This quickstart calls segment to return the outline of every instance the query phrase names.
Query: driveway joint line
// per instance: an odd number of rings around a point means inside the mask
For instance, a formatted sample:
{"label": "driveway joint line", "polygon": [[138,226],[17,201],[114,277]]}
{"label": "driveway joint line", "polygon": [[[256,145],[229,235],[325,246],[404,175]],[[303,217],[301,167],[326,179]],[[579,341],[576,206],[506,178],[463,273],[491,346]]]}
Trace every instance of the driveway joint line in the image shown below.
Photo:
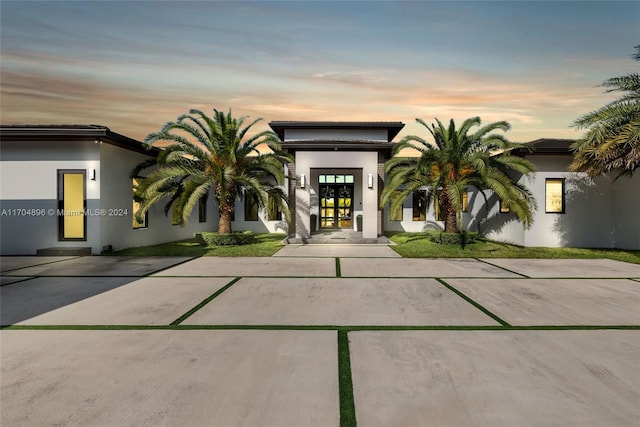
{"label": "driveway joint line", "polygon": [[[34,276],[30,276],[32,277],[27,277],[21,280],[19,280],[12,282],[0,285],[0,287],[2,287],[9,286],[9,285],[21,283],[26,281],[31,280],[37,278]],[[3,276],[6,277],[21,277],[19,276]]]}
{"label": "driveway joint line", "polygon": [[282,330],[303,330],[311,331],[315,330],[328,331],[354,332],[365,331],[391,332],[398,331],[518,331],[528,331],[609,330],[640,330],[640,325],[517,325],[513,326],[491,325],[236,325],[196,325],[192,324],[158,325],[32,325],[14,325],[1,325],[0,329],[5,330],[87,330],[91,331],[110,330],[172,330],[176,331],[187,330],[263,330],[267,331]]}
{"label": "driveway joint line", "polygon": [[237,277],[231,281],[214,293],[202,301],[190,310],[169,324],[172,326],[178,325],[206,305],[215,298],[236,283],[241,279],[241,277]]}
{"label": "driveway joint line", "polygon": [[484,307],[469,297],[440,278],[434,279],[437,281],[475,307],[494,320],[498,322],[503,326],[509,327],[513,326],[507,322]]}
{"label": "driveway joint line", "polygon": [[60,260],[50,261],[37,264],[30,265],[25,267],[11,268],[13,269],[4,270],[0,271],[0,275],[4,275],[3,273],[22,269],[27,268],[40,266],[57,263],[65,261],[69,261],[80,258],[83,258],[83,256],[73,256],[73,257]]}
{"label": "driveway joint line", "polygon": [[487,261],[479,258],[472,258],[475,260],[492,266],[503,270],[511,273],[516,274],[525,278],[530,278],[529,276],[522,274],[512,270],[506,268]]}
{"label": "driveway joint line", "polygon": [[187,259],[181,262],[155,270],[144,275],[144,277],[146,277],[166,270],[183,264],[187,262],[188,262],[200,257],[195,256],[194,257],[190,257]]}
{"label": "driveway joint line", "polygon": [[341,269],[340,258],[339,257],[335,257],[336,279],[337,278],[341,278],[342,276]]}

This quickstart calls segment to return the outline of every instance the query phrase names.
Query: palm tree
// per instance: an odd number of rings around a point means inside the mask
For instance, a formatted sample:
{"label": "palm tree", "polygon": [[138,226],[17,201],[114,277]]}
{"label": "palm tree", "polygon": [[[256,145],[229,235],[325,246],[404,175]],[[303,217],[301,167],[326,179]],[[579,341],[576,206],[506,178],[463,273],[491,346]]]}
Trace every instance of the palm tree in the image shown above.
{"label": "palm tree", "polygon": [[[457,130],[453,118],[447,128],[436,118],[437,124],[428,125],[421,119],[415,120],[425,127],[434,139],[434,144],[420,137],[412,135],[406,137],[394,147],[394,156],[384,164],[389,178],[381,196],[381,205],[389,204],[392,216],[402,208],[403,201],[415,191],[426,190],[427,199],[441,208],[445,221],[445,232],[455,232],[461,230],[461,213],[464,193],[468,187],[475,187],[480,190],[491,189],[507,208],[528,228],[532,223],[532,216],[537,204],[530,191],[517,181],[519,174],[526,175],[535,170],[535,166],[528,160],[509,154],[509,150],[521,145],[510,142],[503,135],[493,132],[497,130],[506,131],[511,127],[506,121],[495,122],[479,128],[474,133],[470,133],[472,127],[481,125],[479,116],[464,121],[461,127]],[[397,156],[400,151],[408,148],[415,149],[419,155],[414,157]]]}
{"label": "palm tree", "polygon": [[[243,195],[254,198],[259,207],[265,207],[271,197],[281,208],[289,221],[290,216],[282,186],[285,178],[283,165],[293,160],[291,156],[283,152],[277,135],[269,131],[260,132],[251,136],[247,135],[252,126],[263,119],[257,119],[245,126],[246,117],[233,118],[230,111],[226,114],[215,109],[212,118],[198,109],[191,109],[188,114],[181,115],[175,122],[167,122],[160,131],[149,134],[144,140],[149,148],[156,142],[164,141],[169,143],[154,160],[141,163],[132,174],[137,175],[141,170],[151,166],[158,166],[140,184],[134,191],[134,199],[141,203],[136,218],[141,219],[149,208],[161,199],[166,198],[165,215],[173,208],[174,219],[180,224],[186,223],[196,203],[212,190],[220,212],[218,231],[221,235],[231,233],[231,223],[235,207],[235,201]],[[257,149],[262,145],[268,149]]]}
{"label": "palm tree", "polygon": [[[606,92],[623,92],[621,97],[595,111],[589,113],[579,118],[574,122],[573,126],[579,129],[587,129],[587,133],[573,144],[574,158],[570,170],[574,171],[585,172],[591,176],[595,176],[609,172],[617,172],[619,177],[623,175],[631,175],[640,165],[640,74],[632,73],[624,76],[611,78],[603,82],[602,86],[610,88]],[[636,60],[640,60],[640,45],[635,45],[636,53],[632,56]]]}

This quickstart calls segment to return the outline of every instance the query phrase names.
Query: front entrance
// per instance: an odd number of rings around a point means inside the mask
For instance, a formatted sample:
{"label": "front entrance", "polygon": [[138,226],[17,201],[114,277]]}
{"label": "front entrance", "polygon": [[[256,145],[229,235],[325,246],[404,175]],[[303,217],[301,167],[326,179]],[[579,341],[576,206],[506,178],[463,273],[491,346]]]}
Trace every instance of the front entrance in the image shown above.
{"label": "front entrance", "polygon": [[352,206],[354,187],[354,175],[319,175],[320,203],[320,229],[349,229],[353,228],[352,215]]}

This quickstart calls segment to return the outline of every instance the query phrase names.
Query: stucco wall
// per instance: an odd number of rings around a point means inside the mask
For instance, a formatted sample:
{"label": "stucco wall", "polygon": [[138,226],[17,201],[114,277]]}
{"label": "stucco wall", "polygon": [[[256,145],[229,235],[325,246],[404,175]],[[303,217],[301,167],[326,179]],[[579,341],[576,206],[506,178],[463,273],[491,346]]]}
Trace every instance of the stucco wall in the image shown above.
{"label": "stucco wall", "polygon": [[[98,146],[91,141],[79,142],[56,142],[46,141],[30,143],[3,140],[0,146],[2,157],[0,164],[0,208],[6,212],[0,219],[1,253],[5,255],[35,254],[37,249],[52,247],[67,247],[90,246],[94,252],[100,247],[100,216],[87,216],[87,241],[58,241],[58,216],[49,214],[34,216],[20,214],[14,215],[14,210],[57,210],[57,191],[58,183],[57,170],[64,169],[88,170],[95,168],[99,174],[100,167]],[[86,185],[87,208],[92,210],[99,209],[100,188],[97,181],[92,181],[87,172]]]}
{"label": "stucco wall", "polygon": [[[150,209],[148,216],[148,228],[132,228],[133,211],[132,202],[132,182],[130,175],[135,166],[149,157],[143,154],[130,151],[106,144],[100,144],[102,171],[98,177],[101,187],[101,208],[108,211],[121,209],[127,211],[127,215],[104,217],[101,223],[102,246],[111,245],[116,250],[131,247],[142,246],[189,238],[199,231],[213,231],[217,229],[217,223],[218,213],[210,197],[208,198],[207,215],[207,223],[199,223],[197,205],[192,212],[189,223],[184,226],[171,225],[171,216],[165,216],[164,211],[165,200],[161,201]],[[140,175],[146,176],[150,170],[144,170]]]}
{"label": "stucco wall", "polygon": [[636,173],[632,178],[622,177],[611,183],[612,203],[612,209],[614,221],[614,239],[618,248],[640,250],[640,174]]}

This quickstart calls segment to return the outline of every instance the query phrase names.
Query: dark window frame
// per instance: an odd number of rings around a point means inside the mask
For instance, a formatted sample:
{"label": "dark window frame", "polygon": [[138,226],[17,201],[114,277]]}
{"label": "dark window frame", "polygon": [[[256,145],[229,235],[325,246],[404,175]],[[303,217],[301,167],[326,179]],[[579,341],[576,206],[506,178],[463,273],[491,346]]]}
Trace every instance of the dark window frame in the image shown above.
{"label": "dark window frame", "polygon": [[[545,213],[565,214],[566,210],[566,191],[565,184],[566,178],[545,178]],[[548,199],[548,184],[551,182],[561,182],[561,210],[549,210]]]}

